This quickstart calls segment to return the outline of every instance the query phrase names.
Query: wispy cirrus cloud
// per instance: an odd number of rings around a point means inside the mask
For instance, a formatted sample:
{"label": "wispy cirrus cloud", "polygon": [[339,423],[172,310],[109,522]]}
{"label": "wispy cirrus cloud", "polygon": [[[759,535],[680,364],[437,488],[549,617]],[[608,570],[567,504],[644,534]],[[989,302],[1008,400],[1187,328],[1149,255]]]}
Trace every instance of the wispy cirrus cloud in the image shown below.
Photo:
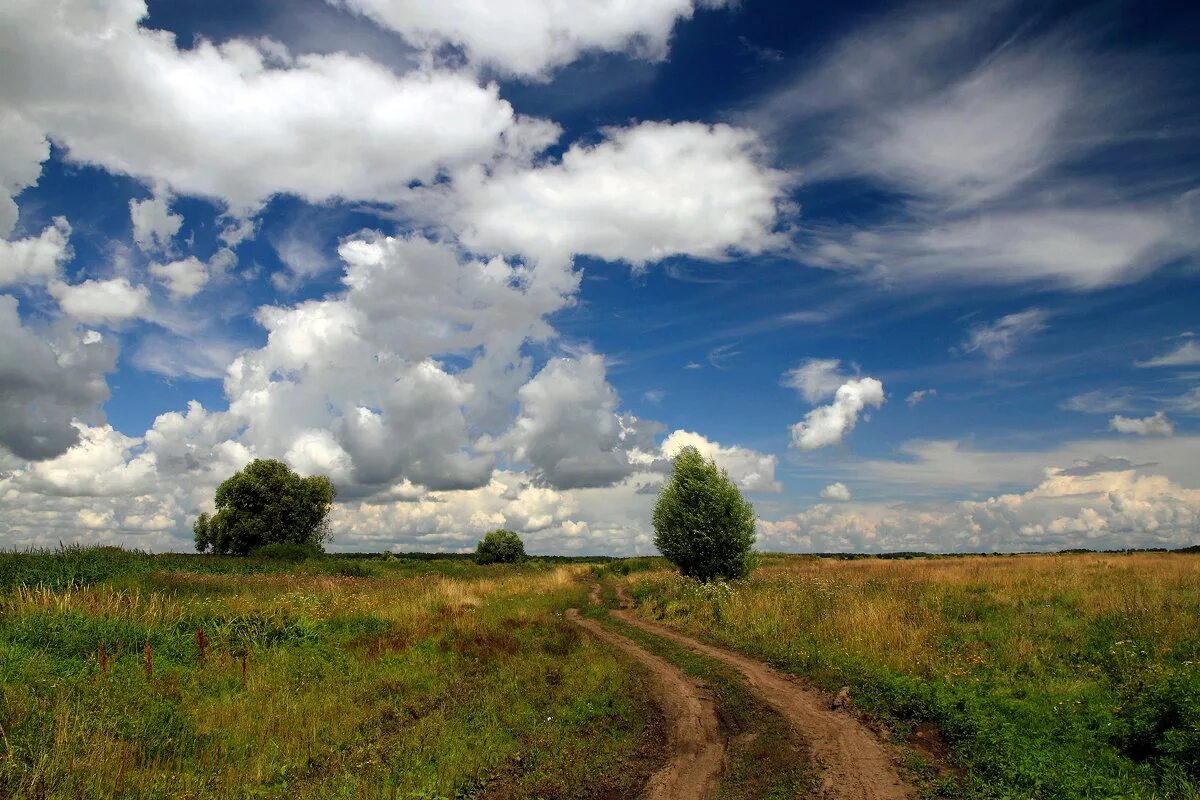
{"label": "wispy cirrus cloud", "polygon": [[1200,365],[1200,345],[1191,334],[1185,334],[1182,341],[1174,348],[1162,354],[1143,361],[1135,361],[1135,366],[1144,368],[1155,367],[1189,366]]}
{"label": "wispy cirrus cloud", "polygon": [[[828,219],[802,221],[795,256],[812,265],[859,271],[887,280],[926,284],[944,280],[991,284],[1040,283],[1084,291],[1130,281],[1176,259],[1194,257],[1200,245],[1194,231],[1200,212],[1194,192],[1197,174],[1180,174],[1167,153],[1197,152],[1194,138],[1180,135],[1179,117],[1186,116],[1190,83],[1160,79],[1190,72],[1186,66],[1143,53],[1102,53],[1091,44],[1087,19],[1071,15],[1052,27],[1030,24],[1014,3],[967,2],[950,6],[910,5],[850,33],[788,83],[763,99],[745,116],[794,159],[814,193],[825,181],[865,180],[896,197],[883,216],[870,224]],[[1132,160],[1127,145],[1154,138],[1156,158]]]}
{"label": "wispy cirrus cloud", "polygon": [[980,353],[990,361],[997,362],[1009,357],[1019,346],[1046,329],[1049,314],[1042,309],[1034,308],[1004,316],[994,322],[980,324],[971,328],[959,349],[963,353]]}

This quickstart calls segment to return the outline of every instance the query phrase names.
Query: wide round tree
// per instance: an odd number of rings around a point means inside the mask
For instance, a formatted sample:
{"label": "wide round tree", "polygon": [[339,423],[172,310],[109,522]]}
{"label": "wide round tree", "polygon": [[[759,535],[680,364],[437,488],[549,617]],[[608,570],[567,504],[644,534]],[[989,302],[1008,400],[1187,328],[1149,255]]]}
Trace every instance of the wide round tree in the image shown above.
{"label": "wide round tree", "polygon": [[325,476],[302,477],[281,461],[257,459],[219,485],[215,496],[216,514],[201,514],[194,526],[196,549],[221,554],[246,555],[268,544],[289,543],[309,546],[319,549],[331,538],[327,522],[336,493],[333,483]]}
{"label": "wide round tree", "polygon": [[503,529],[488,532],[478,544],[475,555],[476,563],[481,564],[510,563],[519,563],[526,558],[523,542],[515,532]]}
{"label": "wide round tree", "polygon": [[685,447],[675,457],[673,474],[660,492],[653,514],[656,547],[685,575],[705,582],[721,579],[735,579],[747,576],[752,568],[752,550],[755,540],[755,519],[752,506],[743,496],[724,470],[718,468],[714,461],[704,459],[694,447]]}

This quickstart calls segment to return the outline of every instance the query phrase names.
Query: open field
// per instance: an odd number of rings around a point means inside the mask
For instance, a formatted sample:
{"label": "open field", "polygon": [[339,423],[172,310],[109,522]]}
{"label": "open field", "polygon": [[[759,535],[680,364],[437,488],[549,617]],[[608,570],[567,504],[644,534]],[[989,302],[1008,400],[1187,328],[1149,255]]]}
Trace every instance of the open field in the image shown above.
{"label": "open field", "polygon": [[700,587],[664,571],[635,572],[624,578],[625,563],[606,569],[628,585],[641,615],[664,621],[705,640],[751,654],[833,691],[847,684],[857,705],[916,743],[948,744],[947,759],[961,769],[962,777],[942,779],[943,791],[956,795],[1011,798],[1196,797],[1200,791],[1200,560],[1193,555],[1147,553],[850,561],[769,555],[752,579],[734,587]]}
{"label": "open field", "polygon": [[[0,556],[0,796],[23,798],[127,797],[132,798],[620,798],[641,796],[672,760],[677,714],[656,684],[666,674],[714,717],[698,746],[718,748],[720,768],[692,798],[858,797],[844,777],[833,794],[818,731],[789,717],[788,687],[735,653],[757,658],[831,692],[848,685],[856,708],[891,733],[883,749],[901,758],[901,778],[925,796],[985,798],[1194,798],[1200,781],[1200,558],[1183,554],[1031,556],[842,561],[799,556],[766,556],[753,578],[735,585],[697,585],[669,573],[661,559],[632,559],[600,564],[533,561],[521,567],[479,567],[462,558],[329,557],[288,564],[253,558],[141,554],[103,549]],[[701,649],[661,629],[637,624],[640,616],[726,650]],[[613,612],[623,596],[633,599],[634,612]],[[832,726],[857,724],[842,710]]]}
{"label": "open field", "polygon": [[[147,557],[109,551],[83,551],[54,556],[0,556],[11,575],[15,558],[59,588],[7,588],[0,597],[0,796],[62,798],[105,797],[419,798],[618,797],[635,795],[654,765],[643,758],[654,710],[644,701],[640,673],[566,624],[559,611],[582,600],[586,589],[572,578],[579,568],[537,564],[518,569],[476,567],[467,562],[329,558],[293,567],[236,559],[189,556]],[[61,579],[67,571],[107,578],[79,587]],[[206,636],[203,656],[196,631]]]}

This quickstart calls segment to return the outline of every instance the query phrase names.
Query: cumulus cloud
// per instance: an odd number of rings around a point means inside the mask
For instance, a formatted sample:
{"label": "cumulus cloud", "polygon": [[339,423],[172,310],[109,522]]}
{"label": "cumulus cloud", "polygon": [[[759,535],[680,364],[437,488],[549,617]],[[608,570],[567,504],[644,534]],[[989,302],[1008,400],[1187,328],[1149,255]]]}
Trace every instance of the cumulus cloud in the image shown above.
{"label": "cumulus cloud", "polygon": [[1173,349],[1161,355],[1142,361],[1135,362],[1136,367],[1160,367],[1200,365],[1200,346],[1194,337],[1186,336],[1183,341]]}
{"label": "cumulus cloud", "polygon": [[1144,436],[1173,436],[1175,432],[1174,424],[1162,410],[1151,416],[1140,418],[1133,418],[1117,415],[1111,418],[1109,427],[1116,432]]}
{"label": "cumulus cloud", "polygon": [[796,389],[809,403],[816,403],[833,396],[837,390],[850,376],[841,372],[841,361],[837,359],[811,359],[783,374],[782,382],[785,386]]}
{"label": "cumulus cloud", "polygon": [[594,354],[586,354],[577,359],[555,358],[518,391],[520,412],[511,429],[498,443],[513,452],[516,461],[531,464],[537,475],[556,488],[610,485],[628,476],[632,468],[621,442],[622,428],[616,412],[619,400],[615,391],[606,381],[604,358]]}
{"label": "cumulus cloud", "polygon": [[849,502],[852,498],[851,491],[844,483],[836,482],[826,486],[820,491],[820,498],[840,502]]}
{"label": "cumulus cloud", "polygon": [[1200,486],[1200,464],[1194,457],[1200,437],[1177,435],[1173,437],[1097,438],[1068,441],[1052,448],[1037,450],[1006,449],[990,450],[974,447],[968,442],[953,440],[914,440],[899,445],[897,459],[869,459],[854,464],[856,479],[869,480],[878,488],[895,492],[904,497],[948,496],[965,492],[986,492],[1032,485],[1043,478],[1047,464],[1070,465],[1092,471],[1099,465],[1122,461],[1130,465],[1154,465],[1157,472],[1184,486]]}
{"label": "cumulus cloud", "polygon": [[[552,142],[558,131],[552,123],[519,118],[494,85],[480,86],[469,73],[420,70],[400,76],[371,60],[344,54],[293,56],[276,43],[233,39],[218,45],[202,39],[186,50],[178,49],[174,35],[138,26],[147,13],[144,0],[119,0],[98,4],[80,0],[16,0],[0,7],[0,100],[23,130],[53,137],[71,160],[134,176],[170,191],[223,199],[234,210],[252,209],[276,193],[287,192],[312,201],[336,198],[388,201],[414,181],[434,179],[441,171],[502,156],[522,158]],[[29,183],[27,165],[9,184]],[[437,135],[429,136],[429,120],[437,119]],[[45,157],[38,143],[28,155]]]}
{"label": "cumulus cloud", "polygon": [[51,295],[57,299],[62,310],[71,317],[86,323],[118,323],[138,317],[146,307],[149,299],[149,290],[143,286],[133,286],[126,277],[103,280],[87,280],[79,284],[71,285],[58,281],[48,287]]}
{"label": "cumulus cloud", "polygon": [[926,399],[937,395],[937,389],[926,389],[922,390],[916,390],[910,393],[906,398],[906,402],[910,407],[914,407]]}
{"label": "cumulus cloud", "polygon": [[8,237],[14,229],[19,213],[14,198],[24,189],[35,184],[41,172],[43,162],[49,157],[50,145],[41,129],[24,118],[14,110],[0,105],[0,130],[4,130],[4,147],[0,149],[0,239]]}
{"label": "cumulus cloud", "polygon": [[500,5],[484,0],[468,0],[451,5],[437,0],[327,0],[367,16],[379,24],[397,32],[415,46],[432,51],[447,44],[460,47],[471,62],[488,65],[508,74],[529,77],[544,77],[550,69],[569,63],[590,51],[626,52],[636,57],[654,60],[665,58],[671,33],[677,21],[691,18],[697,6],[725,6],[725,0],[653,0],[631,3],[614,0],[595,0],[567,5],[549,0],[515,0]]}
{"label": "cumulus cloud", "polygon": [[22,459],[39,460],[60,455],[78,440],[78,432],[72,423],[76,418],[95,419],[101,416],[100,407],[110,396],[104,374],[115,369],[116,351],[109,339],[95,332],[78,331],[64,323],[51,329],[34,330],[24,326],[19,316],[16,298],[0,294],[0,445]]}
{"label": "cumulus cloud", "polygon": [[961,347],[962,352],[968,353],[979,352],[991,361],[1000,361],[1011,355],[1019,346],[1044,330],[1049,315],[1043,310],[1035,308],[1005,316],[994,322],[977,325],[971,329]]}
{"label": "cumulus cloud", "polygon": [[639,266],[679,254],[718,260],[733,252],[758,253],[779,243],[774,229],[788,175],[767,165],[765,152],[753,131],[724,125],[649,122],[626,128],[607,128],[604,140],[594,145],[574,144],[558,160],[532,169],[502,166],[490,172],[472,169],[459,176],[452,190],[453,203],[443,211],[454,215],[464,242],[474,250],[522,255],[548,261],[563,261],[578,253]]}
{"label": "cumulus cloud", "polygon": [[782,492],[782,486],[775,476],[778,460],[776,456],[737,446],[724,446],[697,433],[677,429],[664,439],[660,447],[661,457],[668,460],[672,459],[685,447],[694,447],[703,457],[710,459],[727,472],[731,480],[745,491]]}
{"label": "cumulus cloud", "polygon": [[44,229],[39,236],[11,241],[0,239],[0,286],[16,284],[44,284],[58,276],[62,267],[73,255],[68,241],[72,229],[64,217],[55,217],[52,225]]}
{"label": "cumulus cloud", "polygon": [[867,406],[880,408],[885,400],[882,382],[873,378],[867,377],[848,381],[837,389],[832,403],[814,409],[807,414],[804,420],[791,426],[791,445],[803,451],[808,451],[840,443],[845,436],[854,429],[861,413]]}
{"label": "cumulus cloud", "polygon": [[1135,469],[1105,470],[1075,476],[1053,468],[1037,486],[1025,492],[995,495],[981,501],[968,501],[857,505],[839,508],[823,504],[783,519],[759,522],[761,546],[768,549],[814,551],[881,551],[912,550],[948,552],[1053,550],[1073,548],[1175,547],[1192,544],[1200,517],[1200,490],[1183,488],[1161,475],[1141,475]]}
{"label": "cumulus cloud", "polygon": [[169,250],[173,238],[179,231],[183,221],[183,217],[170,211],[170,196],[166,193],[155,192],[151,198],[143,200],[130,199],[129,208],[134,242],[144,252],[156,252]]}
{"label": "cumulus cloud", "polygon": [[165,263],[152,262],[148,268],[149,273],[165,287],[172,298],[178,300],[191,298],[198,293],[214,278],[222,277],[237,264],[237,256],[228,248],[221,248],[206,262],[194,256]]}
{"label": "cumulus cloud", "polygon": [[[323,449],[326,461],[349,471],[348,494],[370,494],[403,479],[430,489],[446,490],[486,485],[493,470],[495,450],[473,451],[471,428],[494,426],[498,410],[507,411],[528,374],[528,363],[518,354],[522,342],[546,338],[553,332],[543,318],[568,302],[578,278],[560,267],[515,266],[497,258],[485,262],[467,258],[456,247],[419,237],[389,237],[366,231],[343,241],[338,252],[344,263],[344,292],[286,307],[265,306],[256,313],[268,336],[265,346],[243,352],[232,364],[224,381],[231,412],[246,426],[242,440],[259,451],[283,455],[293,449],[310,457]],[[467,358],[467,368],[450,371],[439,357]],[[314,431],[328,431],[331,436],[314,439]]]}

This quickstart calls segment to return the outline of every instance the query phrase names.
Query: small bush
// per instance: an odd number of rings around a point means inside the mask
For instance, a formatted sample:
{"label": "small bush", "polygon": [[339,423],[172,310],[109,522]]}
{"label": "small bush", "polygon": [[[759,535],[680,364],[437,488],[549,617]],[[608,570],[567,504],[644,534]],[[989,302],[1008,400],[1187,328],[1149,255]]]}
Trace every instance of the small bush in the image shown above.
{"label": "small bush", "polygon": [[483,565],[501,563],[522,563],[526,558],[523,542],[515,532],[503,529],[499,529],[488,533],[478,544],[475,555],[476,563]]}
{"label": "small bush", "polygon": [[321,557],[324,553],[322,549],[317,545],[309,543],[287,542],[275,542],[263,546],[253,551],[252,555],[256,557],[289,563],[299,563],[309,559]]}

